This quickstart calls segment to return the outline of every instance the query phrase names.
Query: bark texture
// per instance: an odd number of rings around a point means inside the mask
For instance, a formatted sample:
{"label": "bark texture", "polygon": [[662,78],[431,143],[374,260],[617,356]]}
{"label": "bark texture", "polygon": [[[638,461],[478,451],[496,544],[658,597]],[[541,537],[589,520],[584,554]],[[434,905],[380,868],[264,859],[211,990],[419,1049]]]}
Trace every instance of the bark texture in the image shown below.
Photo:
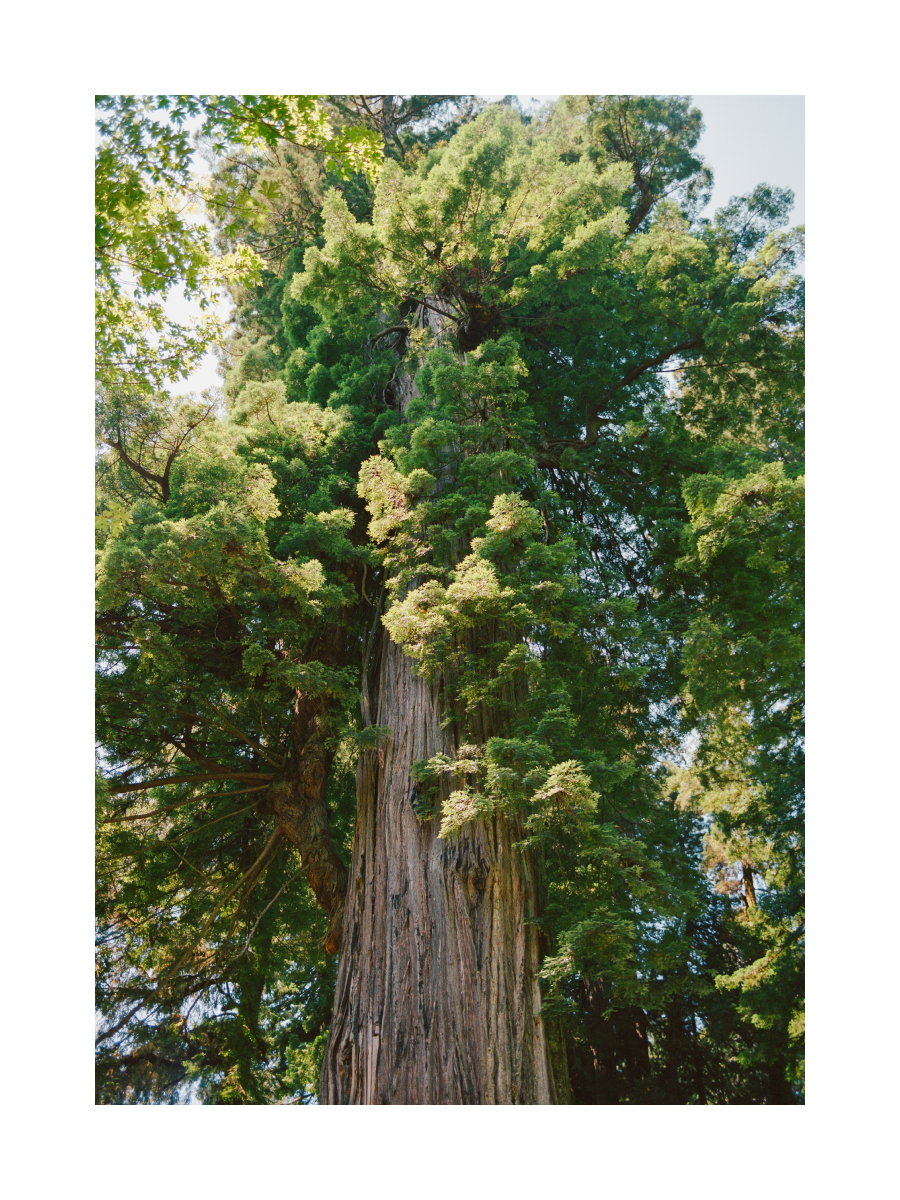
{"label": "bark texture", "polygon": [[[536,916],[540,889],[534,862],[514,845],[525,836],[517,817],[497,816],[468,825],[453,839],[438,839],[439,817],[422,822],[415,814],[412,764],[441,752],[456,757],[455,734],[442,726],[442,688],[414,674],[409,658],[381,630],[375,723],[393,730],[387,745],[361,754],[357,779],[357,816],[332,1022],[321,1075],[319,1097],[321,1104],[549,1104],[570,1101],[564,1046],[556,1028],[546,1029],[540,1014],[538,930],[530,921]],[[444,301],[434,296],[416,312],[413,323],[429,327],[440,342],[453,316]],[[401,414],[418,391],[410,373],[400,368],[391,384]],[[367,672],[363,669],[363,721],[370,721]],[[487,714],[475,736],[482,742],[491,732]]]}
{"label": "bark texture", "polygon": [[452,734],[440,728],[440,689],[415,675],[402,651],[385,638],[379,678],[377,724],[391,726],[394,737],[378,751],[364,752],[358,770],[358,811],[333,1018],[318,1095],[322,1104],[548,1104],[566,1101],[563,1061],[540,1016],[538,934],[533,924],[539,888],[533,863],[513,846],[523,835],[515,820],[500,816],[467,826],[457,838],[440,841],[437,818],[422,823],[413,812],[411,764],[441,751],[453,753]]}
{"label": "bark texture", "polygon": [[[327,705],[320,699],[297,690],[291,722],[291,748],[285,772],[276,779],[263,795],[258,811],[277,815],[280,830],[300,852],[303,872],[319,904],[329,917],[324,947],[328,955],[339,951],[347,882],[347,869],[335,847],[331,833],[326,789],[333,758],[330,717]],[[320,660],[337,667],[342,663],[343,629],[336,627],[317,649]]]}
{"label": "bark texture", "polygon": [[340,939],[347,882],[347,871],[334,846],[330,829],[326,789],[333,753],[325,748],[325,730],[319,729],[319,721],[313,719],[311,734],[298,753],[294,755],[288,777],[272,784],[267,793],[267,801],[278,818],[281,830],[300,852],[304,873],[317,901],[330,916],[325,938],[325,953],[336,953],[340,948]]}

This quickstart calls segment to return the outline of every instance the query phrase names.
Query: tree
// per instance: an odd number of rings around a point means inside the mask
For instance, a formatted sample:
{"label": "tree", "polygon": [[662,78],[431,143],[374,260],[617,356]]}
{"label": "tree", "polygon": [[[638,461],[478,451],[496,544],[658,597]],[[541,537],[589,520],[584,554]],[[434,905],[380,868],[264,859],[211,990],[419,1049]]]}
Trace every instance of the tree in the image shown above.
{"label": "tree", "polygon": [[[243,1103],[312,1095],[311,1066],[321,1059],[320,1103],[792,1102],[796,1095],[798,639],[796,574],[802,289],[791,269],[801,234],[779,232],[791,197],[764,187],[706,224],[694,212],[710,173],[694,153],[701,118],[684,98],[570,98],[528,122],[509,104],[474,115],[453,98],[332,98],[377,126],[390,147],[376,185],[324,177],[313,152],[228,153],[211,186],[224,246],[250,240],[266,268],[236,289],[238,333],[227,346],[226,417],[195,401],[104,402],[103,420],[118,459],[101,459],[101,485],[121,519],[100,531],[101,740],[108,758],[100,799],[105,877],[101,982],[105,1095],[164,1096],[193,1071],[211,1099]],[[241,215],[237,197],[250,179],[280,196],[265,225]],[[692,763],[673,765],[689,729],[701,739]]]}
{"label": "tree", "polygon": [[[260,262],[247,245],[237,247],[229,254],[213,256],[206,226],[195,218],[203,190],[192,176],[191,121],[199,123],[199,136],[224,150],[225,141],[246,144],[312,146],[324,151],[332,166],[345,176],[362,170],[374,177],[380,157],[378,144],[371,131],[352,125],[335,134],[317,97],[309,96],[97,96],[99,142],[95,167],[95,277],[97,377],[102,386],[158,389],[190,374],[205,353],[222,339],[224,323],[211,312],[191,328],[168,319],[162,302],[176,284],[203,309],[211,308],[221,287],[254,278]],[[246,221],[275,194],[264,185],[259,196],[244,194],[240,213]]]}

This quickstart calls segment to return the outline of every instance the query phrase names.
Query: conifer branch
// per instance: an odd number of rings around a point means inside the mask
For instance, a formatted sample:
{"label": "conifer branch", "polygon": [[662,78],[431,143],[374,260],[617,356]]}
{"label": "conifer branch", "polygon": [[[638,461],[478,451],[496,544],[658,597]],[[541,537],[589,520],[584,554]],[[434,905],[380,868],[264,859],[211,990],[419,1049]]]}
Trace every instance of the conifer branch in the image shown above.
{"label": "conifer branch", "polygon": [[110,1029],[104,1032],[95,1039],[95,1045],[99,1045],[102,1042],[115,1034],[143,1007],[149,1002],[146,1000],[141,1000],[138,1004],[133,1007],[119,1022]]}
{"label": "conifer branch", "polygon": [[273,833],[258,857],[248,870],[223,896],[199,931],[197,938],[184,954],[169,968],[160,977],[160,985],[165,980],[169,980],[183,964],[198,945],[211,927],[221,909],[243,884],[259,875],[267,863],[269,854],[283,836],[279,825]]}
{"label": "conifer branch", "polygon": [[171,776],[161,779],[144,781],[132,784],[121,784],[107,788],[110,794],[119,794],[147,790],[172,784],[197,783],[232,779],[237,780],[260,780],[271,782],[277,776],[273,773],[228,771],[224,770],[193,776]]}
{"label": "conifer branch", "polygon": [[101,824],[107,824],[127,822],[146,819],[207,799],[236,796],[265,790],[270,784],[263,784],[256,787],[238,789],[226,792],[208,793],[204,795],[194,797],[169,805],[158,807],[148,812],[107,818]]}

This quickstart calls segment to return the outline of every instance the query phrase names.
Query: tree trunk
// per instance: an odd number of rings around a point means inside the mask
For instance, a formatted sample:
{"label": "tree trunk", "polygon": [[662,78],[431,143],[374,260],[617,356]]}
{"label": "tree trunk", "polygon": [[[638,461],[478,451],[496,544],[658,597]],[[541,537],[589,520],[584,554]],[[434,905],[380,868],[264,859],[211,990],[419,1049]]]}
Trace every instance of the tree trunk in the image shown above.
{"label": "tree trunk", "polygon": [[379,679],[377,723],[394,731],[386,746],[362,753],[358,771],[358,811],[332,1023],[322,1071],[319,1099],[322,1104],[548,1104],[568,1101],[564,1051],[540,1016],[538,929],[533,924],[540,889],[533,861],[514,846],[524,835],[518,819],[500,815],[469,825],[454,839],[438,840],[438,819],[418,820],[412,805],[411,763],[441,752],[454,754],[453,733],[441,729],[440,688],[415,675],[404,653],[385,636]]}
{"label": "tree trunk", "polygon": [[745,908],[749,910],[757,907],[752,864],[744,860],[741,864],[744,887],[743,900]]}
{"label": "tree trunk", "polygon": [[330,916],[325,939],[325,951],[330,954],[339,951],[344,902],[347,888],[347,872],[331,838],[326,788],[334,751],[328,748],[329,727],[327,717],[315,711],[315,706],[298,692],[292,723],[293,744],[287,777],[272,784],[267,794],[267,802],[278,816],[281,830],[300,852],[304,873],[317,901]]}
{"label": "tree trunk", "polygon": [[[291,721],[291,748],[285,771],[261,797],[258,811],[277,815],[281,832],[299,850],[304,875],[319,904],[329,916],[324,946],[326,954],[335,954],[340,948],[340,938],[347,885],[347,870],[332,840],[327,797],[327,783],[334,756],[332,718],[328,703],[320,697],[306,694],[297,689]],[[345,628],[334,625],[320,640],[316,648],[317,659],[331,666],[342,666]]]}
{"label": "tree trunk", "polygon": [[[515,847],[525,834],[517,816],[496,815],[468,825],[453,839],[438,839],[439,818],[420,820],[413,808],[412,764],[441,752],[456,758],[456,735],[442,724],[442,687],[415,674],[410,661],[382,630],[376,723],[393,731],[386,745],[361,754],[357,778],[357,815],[332,1022],[321,1075],[319,1099],[322,1104],[550,1104],[570,1101],[563,1038],[555,1026],[546,1027],[541,1017],[539,932],[535,924],[541,887],[533,858]],[[436,296],[414,316],[442,342],[451,316]],[[418,391],[410,372],[400,369],[393,387],[402,414]],[[482,743],[490,733],[488,719],[475,737]],[[363,713],[368,720],[369,698],[363,678]]]}

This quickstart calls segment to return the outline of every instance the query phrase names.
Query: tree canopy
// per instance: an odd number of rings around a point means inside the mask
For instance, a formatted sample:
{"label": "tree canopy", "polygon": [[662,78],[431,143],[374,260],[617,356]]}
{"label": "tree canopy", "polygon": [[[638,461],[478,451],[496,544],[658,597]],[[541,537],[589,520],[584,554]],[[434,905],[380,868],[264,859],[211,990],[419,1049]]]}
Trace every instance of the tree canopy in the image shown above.
{"label": "tree canopy", "polygon": [[[398,731],[376,724],[376,663],[388,638],[437,689],[455,749],[415,763],[416,818],[448,845],[479,821],[517,819],[541,877],[542,1014],[561,1031],[574,1103],[802,1103],[803,963],[803,332],[802,229],[786,228],[792,194],[764,184],[704,219],[712,173],[696,152],[703,118],[687,97],[569,96],[535,115],[468,97],[103,97],[98,171],[98,657],[98,1102],[306,1103],[314,1100],[331,1016],[362,756],[378,756]],[[156,299],[178,283],[198,298],[225,284],[235,303],[221,394],[172,398],[162,390],[223,334],[217,325],[167,331]],[[181,206],[192,189],[187,118],[199,117],[212,174],[201,191],[211,229],[189,222]],[[129,296],[118,281],[125,260],[137,281]]]}
{"label": "tree canopy", "polygon": [[316,147],[341,178],[360,170],[374,179],[382,153],[374,130],[349,125],[335,132],[317,96],[97,96],[99,142],[95,166],[95,287],[97,322],[97,377],[106,388],[127,381],[128,387],[156,389],[189,375],[206,351],[220,342],[225,324],[209,311],[191,327],[168,320],[162,302],[176,285],[204,311],[213,307],[220,287],[254,278],[260,263],[250,247],[242,243],[230,253],[215,255],[200,211],[204,202],[227,230],[239,216],[246,222],[259,220],[260,209],[277,196],[277,188],[264,182],[255,196],[249,189],[238,196],[229,213],[217,208],[193,170],[192,123],[213,150],[224,152],[227,145]]}

